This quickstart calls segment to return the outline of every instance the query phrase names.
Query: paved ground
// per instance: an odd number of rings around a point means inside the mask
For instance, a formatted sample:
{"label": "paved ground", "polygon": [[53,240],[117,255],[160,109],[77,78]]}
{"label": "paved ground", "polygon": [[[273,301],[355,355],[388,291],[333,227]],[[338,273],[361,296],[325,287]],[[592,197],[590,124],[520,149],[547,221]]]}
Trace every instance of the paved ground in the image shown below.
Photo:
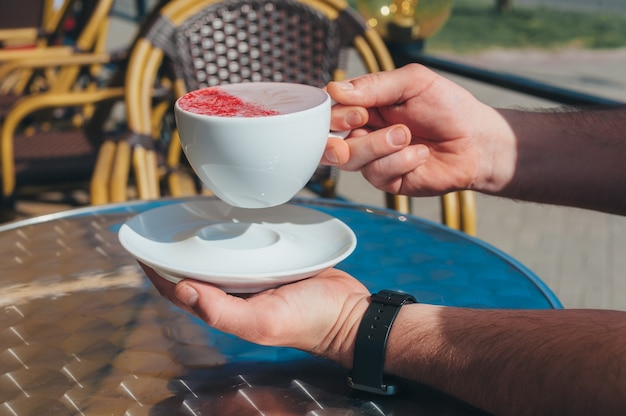
{"label": "paved ground", "polygon": [[[626,310],[626,257],[623,252],[626,247],[626,218],[574,209],[511,201],[478,195],[478,236],[524,263],[547,283],[567,307],[613,308]],[[596,52],[569,50],[552,53],[529,51],[496,51],[473,56],[451,57],[461,61],[490,69],[508,72],[582,91],[626,101],[626,49],[608,52]],[[451,76],[455,80],[470,90],[480,99],[492,105],[502,107],[546,107],[554,104]],[[357,174],[341,173],[339,191],[355,201],[382,206],[382,194],[374,190]],[[415,200],[415,214],[438,222],[439,203],[436,198]],[[120,20],[111,32],[116,36],[111,39],[110,47],[121,45],[133,35],[134,27]],[[57,210],[59,206],[21,203],[20,207],[28,214]],[[611,2],[596,1],[595,5],[602,6]],[[574,4],[576,0],[563,0],[559,2]],[[626,4],[623,0],[615,0],[613,3]],[[517,0],[521,4],[532,0]]]}

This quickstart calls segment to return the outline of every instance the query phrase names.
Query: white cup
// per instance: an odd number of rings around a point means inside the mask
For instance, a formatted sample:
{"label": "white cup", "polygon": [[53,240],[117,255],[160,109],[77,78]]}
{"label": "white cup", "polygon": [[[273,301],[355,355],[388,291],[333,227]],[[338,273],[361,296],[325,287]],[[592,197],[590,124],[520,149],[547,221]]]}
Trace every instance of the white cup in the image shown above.
{"label": "white cup", "polygon": [[263,208],[280,205],[290,200],[305,186],[315,171],[322,157],[328,137],[334,135],[341,137],[346,134],[329,134],[331,99],[324,90],[307,85],[275,82],[250,82],[220,86],[190,92],[177,100],[175,107],[176,120],[184,152],[198,177],[215,195],[230,205],[245,208]]}

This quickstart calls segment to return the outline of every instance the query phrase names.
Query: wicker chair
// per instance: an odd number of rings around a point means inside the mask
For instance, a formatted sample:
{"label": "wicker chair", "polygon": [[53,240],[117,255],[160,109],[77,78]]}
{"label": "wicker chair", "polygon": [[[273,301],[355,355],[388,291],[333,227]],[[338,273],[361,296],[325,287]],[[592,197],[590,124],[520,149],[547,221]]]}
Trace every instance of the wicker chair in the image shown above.
{"label": "wicker chair", "polygon": [[70,1],[64,1],[56,8],[54,4],[54,0],[4,0],[0,17],[0,117],[4,116],[10,107],[23,93],[34,85],[41,83],[36,79],[46,74],[35,74],[34,68],[17,66],[13,61],[28,58],[35,58],[37,54],[53,44],[58,38],[62,24],[61,23],[69,9]]}
{"label": "wicker chair", "polygon": [[24,1],[20,0],[5,0],[3,6],[3,12],[0,16],[0,47],[5,48],[12,48],[31,47],[35,45],[39,34],[39,29],[44,25],[44,14],[45,0],[31,0],[27,7],[24,7]]}
{"label": "wicker chair", "polygon": [[61,1],[55,0],[3,0],[2,11],[0,15],[0,50],[10,50],[28,48],[39,48],[52,45],[56,41],[61,29],[61,23],[64,17],[69,10],[73,0],[65,0]]}
{"label": "wicker chair", "polygon": [[[65,0],[60,7],[51,11],[48,5],[44,11],[45,16],[43,33],[32,48],[20,49],[0,49],[0,119],[4,118],[13,105],[21,98],[28,95],[45,91],[64,92],[79,89],[94,88],[94,80],[99,78],[102,64],[111,62],[111,56],[104,52],[109,22],[109,15],[115,0],[99,0],[95,2],[80,2],[76,0]],[[75,23],[79,28],[72,36],[70,44],[60,45],[61,38],[69,40],[60,27],[68,16],[70,10],[76,7],[83,11]],[[46,0],[46,5],[52,2]]]}
{"label": "wicker chair", "polygon": [[[89,3],[89,15],[77,39],[77,47],[54,46],[42,48],[51,52],[41,54],[39,48],[14,52],[24,52],[23,58],[8,60],[0,66],[0,73],[6,74],[25,68],[31,69],[40,68],[51,69],[54,73],[54,83],[47,86],[44,91],[0,96],[7,99],[6,115],[0,114],[0,160],[2,183],[2,207],[12,208],[17,188],[34,185],[56,185],[62,183],[73,183],[90,180],[103,137],[101,128],[110,111],[111,104],[107,102],[96,109],[96,103],[114,99],[123,99],[123,77],[113,81],[110,88],[101,88],[91,82],[77,86],[80,75],[85,73],[88,80],[93,80],[94,71],[102,64],[119,63],[119,55],[103,52],[109,15],[115,0],[101,0]],[[65,117],[52,116],[60,112],[69,116]]]}
{"label": "wicker chair", "polygon": [[[331,80],[344,78],[347,64],[346,54],[349,46],[357,49],[367,70],[371,72],[393,69],[393,63],[382,40],[343,1],[253,0],[202,1],[174,0],[161,10],[160,17],[146,32],[131,55],[126,83],[128,93],[135,97],[144,97],[144,102],[134,101],[143,110],[135,113],[146,115],[143,120],[128,120],[131,130],[147,138],[155,132],[150,117],[152,104],[145,93],[136,91],[143,84],[151,87],[154,80],[167,70],[173,80],[174,98],[187,91],[207,86],[246,81],[279,81],[303,83],[321,87]],[[110,184],[112,201],[124,200],[127,186],[130,158],[132,153],[135,165],[152,166],[149,171],[134,170],[141,198],[157,198],[160,194],[160,187],[155,178],[163,177],[153,162],[158,159],[147,145],[148,140],[141,140],[141,144],[117,143],[119,156],[116,160],[115,176]],[[176,179],[181,160],[181,151],[177,135],[174,131],[165,169],[169,174],[166,188],[174,195],[180,194]],[[332,171],[320,169],[315,182],[320,185],[319,192],[326,196],[332,196],[334,191],[334,176]],[[148,159],[142,162],[136,154],[147,155]]]}

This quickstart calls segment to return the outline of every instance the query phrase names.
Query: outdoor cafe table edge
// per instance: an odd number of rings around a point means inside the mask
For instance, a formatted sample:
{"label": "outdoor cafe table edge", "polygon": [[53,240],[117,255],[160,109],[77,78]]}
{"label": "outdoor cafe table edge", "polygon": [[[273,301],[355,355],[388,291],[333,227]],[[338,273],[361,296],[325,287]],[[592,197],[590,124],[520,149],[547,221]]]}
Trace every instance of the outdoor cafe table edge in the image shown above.
{"label": "outdoor cafe table edge", "polygon": [[[0,246],[5,254],[0,268],[0,414],[32,414],[33,407],[62,409],[57,414],[89,414],[89,408],[132,414],[242,414],[242,406],[281,408],[280,414],[475,414],[475,410],[421,386],[411,386],[392,399],[353,392],[346,386],[344,369],[296,350],[257,346],[213,330],[161,298],[117,240],[117,231],[125,220],[150,208],[196,199],[162,199],[89,207],[46,215],[0,226]],[[477,239],[438,224],[394,211],[332,200],[296,198],[292,203],[334,215],[354,230],[358,242],[354,253],[337,266],[358,278],[372,291],[389,288],[413,294],[422,303],[478,308],[559,308],[562,306],[546,284],[513,258]],[[333,408],[345,413],[323,413]]]}

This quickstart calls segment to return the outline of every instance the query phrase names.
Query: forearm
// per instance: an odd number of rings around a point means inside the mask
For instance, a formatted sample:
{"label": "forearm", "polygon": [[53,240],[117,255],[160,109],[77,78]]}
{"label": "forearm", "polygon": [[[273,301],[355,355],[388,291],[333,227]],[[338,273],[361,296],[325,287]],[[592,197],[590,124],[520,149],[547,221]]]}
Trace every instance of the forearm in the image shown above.
{"label": "forearm", "polygon": [[517,199],[587,208],[611,213],[626,214],[626,121],[626,107],[625,108],[589,111],[533,112],[506,110],[499,111],[508,126],[500,129],[497,140],[503,145],[496,144],[492,163],[496,168],[492,182],[479,191]]}
{"label": "forearm", "polygon": [[451,308],[415,304],[403,307],[391,331],[386,358],[386,371],[397,375],[424,383],[497,415],[558,414],[618,414],[626,408],[626,313],[621,312],[580,310],[534,311],[488,310]]}

